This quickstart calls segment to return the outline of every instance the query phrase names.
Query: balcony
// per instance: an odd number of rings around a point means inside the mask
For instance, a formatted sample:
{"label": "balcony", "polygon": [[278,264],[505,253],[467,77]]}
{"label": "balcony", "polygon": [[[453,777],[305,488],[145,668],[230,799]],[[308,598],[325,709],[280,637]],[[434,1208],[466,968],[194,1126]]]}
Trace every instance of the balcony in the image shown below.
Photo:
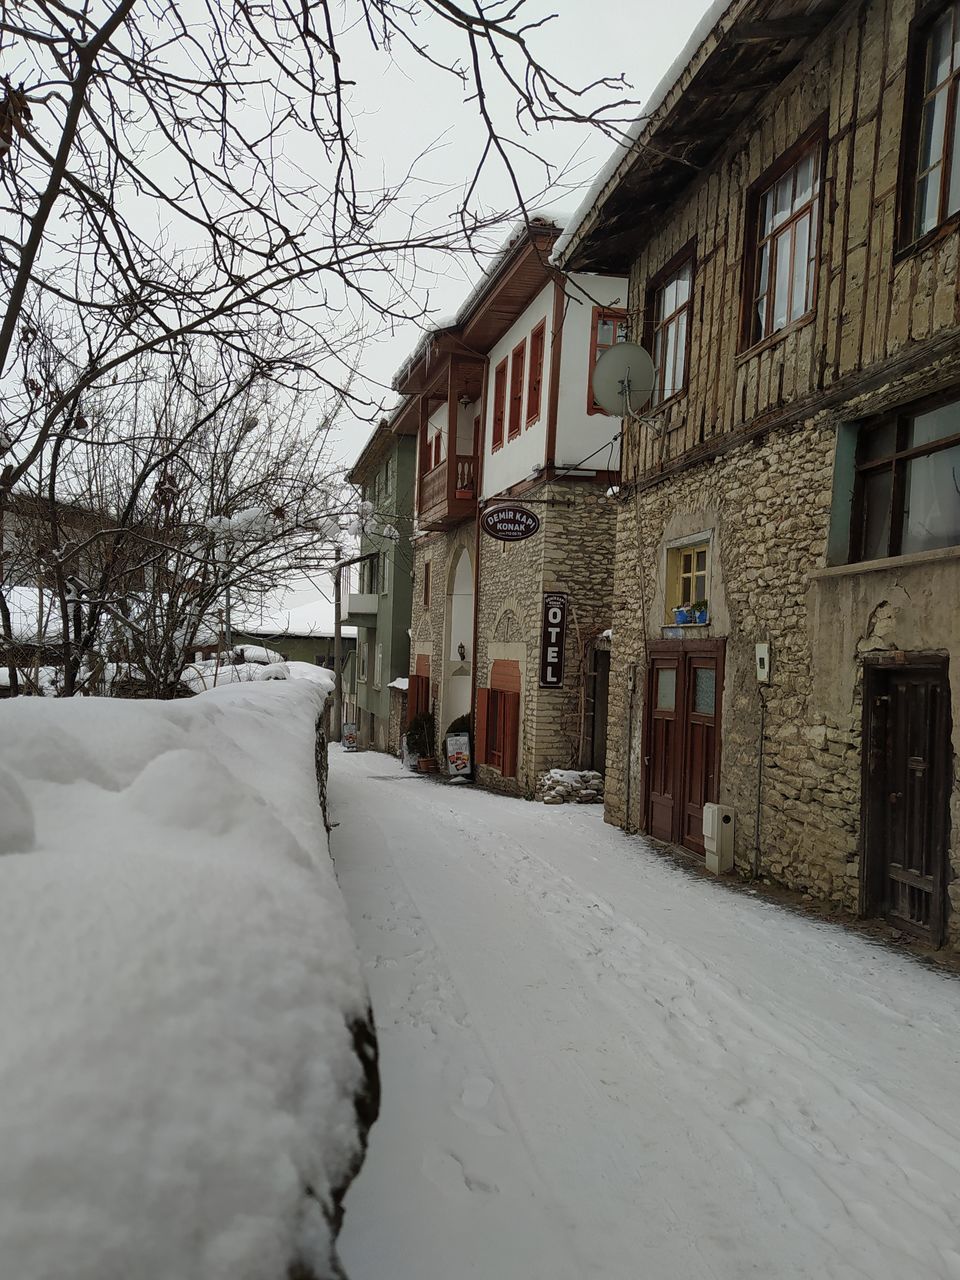
{"label": "balcony", "polygon": [[458,454],[442,460],[438,465],[421,475],[418,496],[418,517],[421,528],[432,530],[448,529],[473,517],[476,511],[476,490],[477,460],[474,456]]}
{"label": "balcony", "polygon": [[343,624],[370,629],[376,627],[379,602],[379,596],[375,593],[370,592],[348,591],[343,596],[341,600],[341,620]]}

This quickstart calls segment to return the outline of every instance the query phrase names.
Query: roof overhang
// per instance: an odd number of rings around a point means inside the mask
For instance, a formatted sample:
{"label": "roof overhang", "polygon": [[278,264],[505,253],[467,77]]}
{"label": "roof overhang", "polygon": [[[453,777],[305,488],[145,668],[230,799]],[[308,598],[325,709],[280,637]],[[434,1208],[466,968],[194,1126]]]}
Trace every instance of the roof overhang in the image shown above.
{"label": "roof overhang", "polygon": [[706,34],[685,51],[687,55],[672,84],[657,92],[638,124],[635,140],[597,191],[591,203],[558,248],[558,261],[563,270],[626,274],[654,225],[687,186],[694,182],[726,147],[763,98],[797,68],[809,47],[849,0],[733,0]]}

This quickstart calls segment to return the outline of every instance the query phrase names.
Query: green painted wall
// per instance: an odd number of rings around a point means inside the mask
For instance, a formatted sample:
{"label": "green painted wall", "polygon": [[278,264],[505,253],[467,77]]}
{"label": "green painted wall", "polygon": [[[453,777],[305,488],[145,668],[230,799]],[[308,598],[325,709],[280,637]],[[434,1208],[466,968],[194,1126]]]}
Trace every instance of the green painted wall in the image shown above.
{"label": "green painted wall", "polygon": [[[379,600],[376,627],[358,627],[357,644],[368,646],[366,681],[357,680],[358,706],[375,717],[374,745],[385,747],[390,705],[390,682],[399,677],[405,677],[409,674],[413,560],[411,541],[415,475],[416,441],[414,437],[393,437],[391,450],[370,473],[364,476],[363,497],[374,504],[379,529],[391,523],[400,533],[399,541],[393,542],[377,534],[362,536],[360,554],[378,553],[381,565],[377,585]],[[380,685],[375,685],[377,645],[382,646]]]}

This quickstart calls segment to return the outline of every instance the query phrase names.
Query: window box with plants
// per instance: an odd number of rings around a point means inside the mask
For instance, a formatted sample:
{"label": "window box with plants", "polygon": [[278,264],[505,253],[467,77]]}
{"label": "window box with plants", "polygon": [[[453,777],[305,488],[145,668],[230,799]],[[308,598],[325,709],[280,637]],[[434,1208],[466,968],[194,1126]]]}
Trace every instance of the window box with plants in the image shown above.
{"label": "window box with plants", "polygon": [[709,621],[708,601],[704,600],[699,600],[685,605],[678,606],[673,609],[674,621],[676,625],[706,625]]}

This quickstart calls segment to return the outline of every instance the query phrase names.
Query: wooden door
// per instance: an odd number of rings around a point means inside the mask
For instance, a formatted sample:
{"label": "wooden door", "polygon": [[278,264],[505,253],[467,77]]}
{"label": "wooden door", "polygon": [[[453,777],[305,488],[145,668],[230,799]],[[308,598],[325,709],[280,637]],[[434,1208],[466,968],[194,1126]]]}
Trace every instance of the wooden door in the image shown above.
{"label": "wooden door", "polygon": [[935,659],[927,663],[865,666],[864,743],[864,843],[863,870],[865,914],[881,914],[896,925],[939,946],[943,941],[950,749],[949,689],[945,663]]}
{"label": "wooden door", "polygon": [[678,653],[653,656],[650,667],[647,704],[649,709],[648,748],[646,752],[648,809],[647,830],[655,838],[667,841],[675,840],[678,786],[678,719],[677,710],[682,671],[681,662],[682,654]]}
{"label": "wooden door", "polygon": [[657,839],[679,843],[696,852],[703,854],[703,805],[718,798],[720,743],[720,704],[723,650],[721,641],[673,641],[651,645],[645,717],[645,829]]}
{"label": "wooden door", "polygon": [[717,706],[718,660],[716,656],[700,654],[687,654],[684,663],[683,699],[684,717],[684,760],[682,774],[682,827],[679,841],[685,846],[703,854],[703,805],[717,800],[716,762],[717,758]]}

